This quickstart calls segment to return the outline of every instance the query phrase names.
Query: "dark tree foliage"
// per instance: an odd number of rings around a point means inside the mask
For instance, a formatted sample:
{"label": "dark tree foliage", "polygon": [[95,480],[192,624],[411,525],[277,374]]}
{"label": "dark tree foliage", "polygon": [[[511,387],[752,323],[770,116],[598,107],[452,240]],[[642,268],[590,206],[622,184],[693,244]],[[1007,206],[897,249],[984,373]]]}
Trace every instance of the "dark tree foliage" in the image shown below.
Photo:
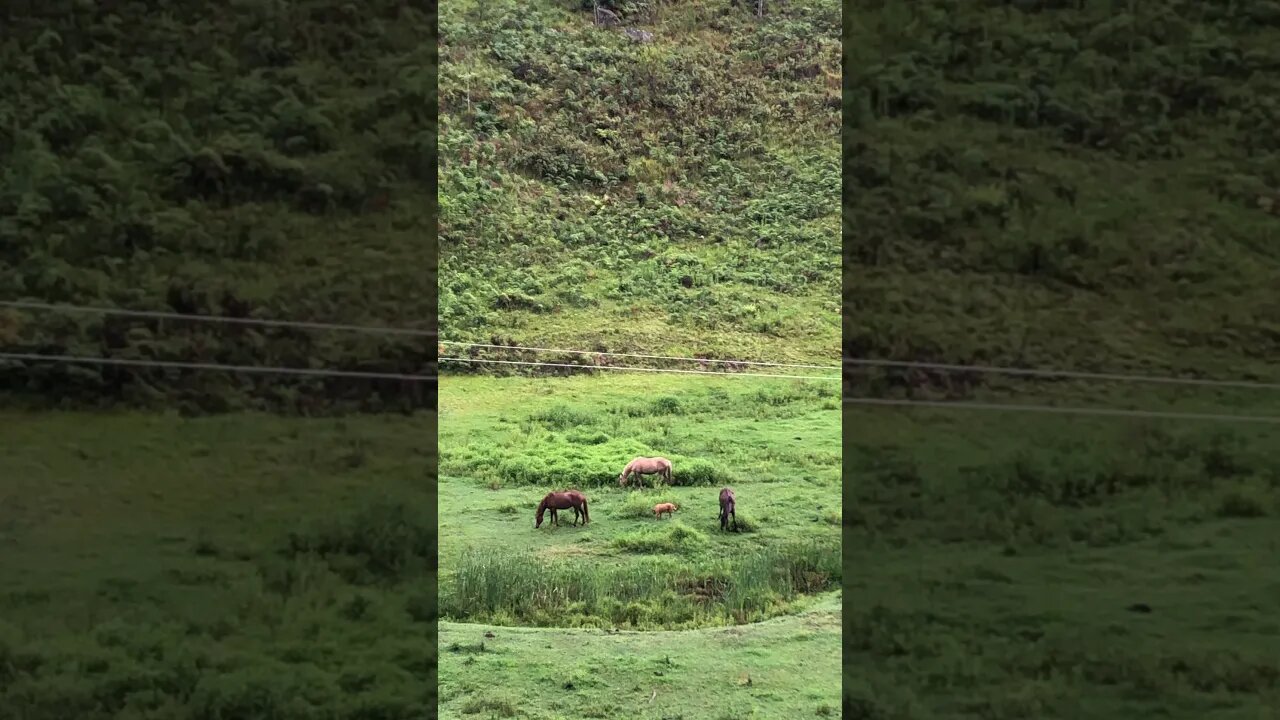
{"label": "dark tree foliage", "polygon": [[[0,48],[0,298],[190,313],[432,328],[434,324],[435,6],[386,0],[364,3],[318,0],[292,2],[82,1],[5,3]],[[0,310],[0,342],[7,351],[420,373],[434,371],[435,343],[428,338],[294,331]],[[232,375],[139,368],[0,364],[0,393],[60,404],[178,405],[189,411],[219,411],[247,407],[323,413],[339,408],[406,409],[434,403],[434,388],[386,382]]]}

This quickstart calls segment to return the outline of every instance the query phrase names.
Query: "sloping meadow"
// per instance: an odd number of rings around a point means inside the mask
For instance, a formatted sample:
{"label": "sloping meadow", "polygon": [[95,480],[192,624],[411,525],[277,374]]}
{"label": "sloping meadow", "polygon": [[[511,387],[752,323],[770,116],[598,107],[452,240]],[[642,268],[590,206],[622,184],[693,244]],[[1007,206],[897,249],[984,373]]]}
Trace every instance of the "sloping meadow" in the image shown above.
{"label": "sloping meadow", "polygon": [[[558,402],[534,409],[516,418],[498,418],[496,428],[467,435],[458,442],[441,443],[441,475],[463,476],[497,487],[507,485],[537,485],[560,488],[616,487],[620,473],[629,460],[638,456],[664,456],[673,462],[673,486],[726,485],[741,477],[741,466],[736,465],[750,456],[755,479],[778,479],[797,466],[829,466],[832,478],[838,477],[840,456],[828,457],[770,448],[767,436],[744,447],[733,444],[734,425],[793,419],[824,410],[834,413],[838,405],[838,387],[831,383],[758,388],[711,389],[701,393],[624,399],[607,404],[577,404]],[[644,485],[652,486],[657,476],[645,476]]]}

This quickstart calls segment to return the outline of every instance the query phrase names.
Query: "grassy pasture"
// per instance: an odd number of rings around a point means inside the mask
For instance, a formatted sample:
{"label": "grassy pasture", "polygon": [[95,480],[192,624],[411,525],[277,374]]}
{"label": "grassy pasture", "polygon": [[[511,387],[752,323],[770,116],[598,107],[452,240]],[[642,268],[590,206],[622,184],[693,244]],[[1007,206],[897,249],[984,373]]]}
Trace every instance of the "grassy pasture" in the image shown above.
{"label": "grassy pasture", "polygon": [[249,414],[193,419],[171,414],[0,413],[0,689],[0,717],[46,720],[273,718],[423,718],[434,708],[435,522],[429,484],[435,457],[433,415],[308,420]]}
{"label": "grassy pasture", "polygon": [[684,631],[637,632],[490,626],[441,622],[440,713],[441,718],[511,717],[556,720],[572,718],[807,718],[838,717],[838,663],[824,659],[839,657],[840,592],[826,594],[801,613],[742,626]]}
{"label": "grassy pasture", "polygon": [[[844,716],[866,718],[1200,718],[1235,719],[1272,717],[1280,706],[1280,575],[1274,559],[1280,548],[1280,450],[1275,427],[989,413],[848,410],[845,414]],[[1112,395],[1113,404],[1162,402],[1155,394],[1143,398]],[[1267,401],[1259,399],[1252,410],[1263,412]]]}
{"label": "grassy pasture", "polygon": [[[442,717],[487,713],[529,718],[594,717],[776,717],[836,712],[838,592],[843,570],[840,559],[838,384],[740,378],[606,376],[541,379],[454,377],[441,384],[441,477],[439,487]],[[546,491],[576,485],[588,495],[591,523],[573,526],[573,512],[561,513],[561,525],[534,529],[534,509]],[[673,486],[619,489],[617,474],[635,454],[662,454],[674,460]],[[718,489],[725,484],[736,488],[740,533],[719,531]],[[654,519],[652,505],[670,500],[680,506],[672,518]],[[803,663],[814,669],[802,679],[782,671]],[[494,672],[502,678],[500,690],[492,687]]]}

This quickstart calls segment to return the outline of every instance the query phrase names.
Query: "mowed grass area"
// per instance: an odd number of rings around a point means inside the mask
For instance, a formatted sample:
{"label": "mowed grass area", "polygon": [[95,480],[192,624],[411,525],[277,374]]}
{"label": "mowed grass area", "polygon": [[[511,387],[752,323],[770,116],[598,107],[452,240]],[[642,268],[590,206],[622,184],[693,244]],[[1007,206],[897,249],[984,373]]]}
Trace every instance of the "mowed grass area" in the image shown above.
{"label": "mowed grass area", "polygon": [[[845,414],[845,718],[1157,718],[1242,720],[1275,717],[1280,709],[1280,453],[1276,426],[1047,416],[1007,413],[849,409]],[[1116,396],[1113,405],[1142,399]]]}
{"label": "mowed grass area", "polygon": [[[441,473],[439,488],[442,718],[487,712],[510,717],[785,717],[837,712],[840,557],[839,385],[833,382],[629,375],[543,379],[451,377],[440,383]],[[590,524],[574,527],[572,510],[561,514],[559,527],[533,528],[536,504],[547,491],[577,486],[589,497]],[[618,488],[617,474],[635,455],[663,455],[674,460],[674,487]],[[740,533],[721,533],[718,522],[718,490],[725,484],[737,490]],[[680,506],[672,518],[654,519],[651,507],[669,500]],[[805,676],[782,671],[802,662],[813,670]]]}
{"label": "mowed grass area", "polygon": [[440,623],[441,667],[441,718],[508,717],[554,720],[577,718],[839,718],[840,592],[825,594],[803,613],[743,626],[685,631],[638,632],[489,626],[447,622]]}
{"label": "mowed grass area", "polygon": [[171,415],[62,413],[0,415],[0,716],[39,720],[142,718],[423,718],[436,704],[433,671],[435,592],[432,571],[435,522],[431,490],[436,418],[429,415],[304,420],[248,414],[192,419]]}

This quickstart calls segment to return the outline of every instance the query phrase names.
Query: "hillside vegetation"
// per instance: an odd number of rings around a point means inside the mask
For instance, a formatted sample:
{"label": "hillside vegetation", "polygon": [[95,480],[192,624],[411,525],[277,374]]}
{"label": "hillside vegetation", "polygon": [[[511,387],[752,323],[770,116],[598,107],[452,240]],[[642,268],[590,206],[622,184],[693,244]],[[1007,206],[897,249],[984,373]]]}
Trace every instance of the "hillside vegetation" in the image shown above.
{"label": "hillside vegetation", "polygon": [[1234,2],[957,2],[926,0],[911,3],[861,2],[850,7],[845,17],[845,350],[851,354],[907,359],[1276,378],[1275,362],[1280,356],[1280,140],[1280,6],[1261,0]]}
{"label": "hillside vegetation", "polygon": [[[1274,131],[1280,106],[1280,12],[1272,2],[862,2],[845,9],[845,350],[852,356],[1276,380],[1280,341],[1280,138]],[[1280,479],[1275,426],[848,407],[845,413],[845,718],[1243,718],[1268,716],[1280,703],[1280,615],[1271,601],[1280,585],[1272,557],[1280,531]],[[1049,382],[966,373],[848,372],[847,393],[1280,415],[1280,393],[1113,383]]]}
{"label": "hillside vegetation", "polygon": [[[621,16],[621,25],[595,26],[590,2],[448,2],[440,14],[440,321],[443,338],[455,341],[544,344],[554,347],[763,359],[834,360],[839,346],[839,4],[830,1],[798,0],[773,5],[765,22],[757,21],[750,7],[725,1],[601,3]],[[629,38],[627,29],[651,33],[647,41]]]}
{"label": "hillside vegetation", "polygon": [[[5,2],[0,18],[0,298],[220,315],[431,327],[435,313],[434,268],[435,44],[433,6],[387,0],[356,4],[336,0],[179,2],[58,2]],[[219,327],[203,324],[0,311],[0,341],[8,350],[192,361],[423,372],[434,362],[435,343],[411,338]],[[231,377],[129,368],[0,366],[0,390],[51,401],[182,405],[192,411],[252,407],[315,411],[352,398],[365,408],[431,406],[435,396],[362,381]]]}

